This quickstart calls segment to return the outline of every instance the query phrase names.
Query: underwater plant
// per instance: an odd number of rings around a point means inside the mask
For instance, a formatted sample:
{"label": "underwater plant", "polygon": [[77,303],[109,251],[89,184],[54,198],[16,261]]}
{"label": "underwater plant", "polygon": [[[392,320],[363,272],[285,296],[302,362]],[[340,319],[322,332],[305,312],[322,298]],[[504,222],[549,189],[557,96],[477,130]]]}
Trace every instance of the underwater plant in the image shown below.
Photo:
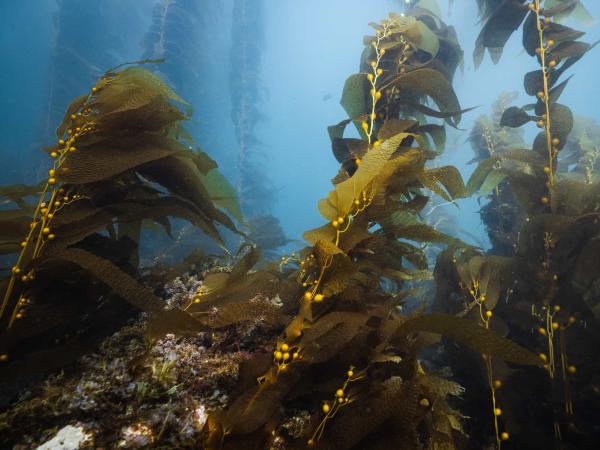
{"label": "underwater plant", "polygon": [[[504,180],[498,182],[494,177],[490,177],[479,187],[478,196],[489,201],[481,206],[480,215],[485,226],[495,255],[508,255],[512,253],[519,226],[524,217],[522,212],[516,203],[512,190],[507,187],[508,182]],[[494,104],[490,115],[483,115],[477,118],[469,135],[469,141],[475,156],[469,163],[480,162],[501,155],[508,151],[521,149],[526,146],[523,140],[523,133],[521,129],[500,126],[500,122],[504,112],[518,95],[516,92],[510,93],[506,92],[501,94]]]}
{"label": "underwater plant", "polygon": [[[406,317],[399,311],[405,297],[411,293],[403,288],[404,282],[426,276],[428,266],[424,253],[414,242],[441,242],[463,247],[469,246],[419,221],[418,214],[428,203],[430,191],[449,200],[465,195],[465,186],[454,167],[426,168],[437,154],[432,147],[443,143],[444,126],[415,121],[425,114],[446,119],[452,126],[458,123],[461,110],[450,81],[462,54],[453,30],[437,20],[426,9],[415,7],[410,15],[394,15],[374,25],[376,35],[367,37],[360,73],[348,77],[341,101],[350,117],[329,129],[333,152],[342,166],[333,181],[335,187],[319,204],[319,210],[328,223],[303,235],[311,246],[280,261],[280,271],[272,266],[250,271],[257,259],[253,250],[228,274],[207,275],[204,289],[186,310],[196,318],[224,308],[240,317],[258,306],[247,301],[259,292],[278,293],[284,313],[289,314],[279,339],[267,351],[257,351],[240,369],[239,383],[228,408],[209,414],[203,445],[208,449],[235,448],[260,449],[283,443],[293,448],[376,449],[456,448],[463,437],[462,414],[449,405],[447,396],[461,396],[462,387],[436,373],[427,373],[416,355],[435,340],[420,332],[438,333],[457,339],[481,353],[519,364],[540,365],[540,358],[514,343],[466,319],[449,315],[417,313]],[[307,426],[291,436],[281,424],[298,410],[307,411],[311,417]],[[361,133],[361,139],[344,138],[344,128],[353,121]],[[395,289],[383,289],[384,280],[395,281]],[[427,98],[432,98],[440,110],[426,106]]]}
{"label": "underwater plant", "polygon": [[[561,76],[595,46],[577,40],[585,34],[556,21],[570,15],[586,15],[581,1],[535,1],[529,2],[509,2],[494,9],[491,2],[481,2],[483,25],[474,55],[477,63],[485,47],[497,63],[506,39],[522,24],[523,44],[527,53],[536,59],[539,69],[527,73],[524,78],[525,91],[536,101],[523,107],[507,106],[494,127],[518,128],[532,121],[541,129],[530,150],[523,144],[484,156],[467,184],[467,190],[492,199],[481,211],[493,246],[490,254],[463,253],[450,249],[440,256],[437,266],[437,306],[441,312],[464,312],[480,323],[482,318],[468,308],[475,294],[482,293],[494,303],[492,327],[538,353],[546,374],[527,370],[515,373],[497,362],[491,368],[501,386],[500,397],[507,406],[502,414],[513,441],[521,448],[594,448],[598,435],[594,428],[599,413],[592,405],[597,400],[598,360],[592,357],[600,335],[598,327],[598,290],[592,287],[599,274],[596,266],[590,263],[590,254],[597,251],[599,190],[592,144],[583,131],[578,131],[587,150],[576,147],[577,138],[569,140],[574,126],[574,114],[558,100],[570,79],[560,82]],[[480,418],[490,402],[474,388],[484,380],[494,395],[493,380],[480,372],[479,363],[457,354],[454,358],[458,381],[467,387],[464,412],[474,418],[468,429],[474,442],[486,442],[480,430],[489,429]],[[583,153],[585,168],[577,164]],[[446,345],[447,354],[452,355],[452,345]],[[528,408],[534,402],[536,409]]]}
{"label": "underwater plant", "polygon": [[264,118],[259,106],[264,99],[264,89],[260,81],[261,60],[264,42],[263,32],[264,28],[263,17],[265,6],[263,0],[234,0],[232,11],[229,86],[231,97],[231,119],[234,125],[237,147],[237,163],[238,175],[237,190],[245,217],[269,216],[274,196],[274,189],[269,183],[269,178],[262,163],[256,161],[265,157],[261,144],[256,135],[256,127]]}
{"label": "underwater plant", "polygon": [[196,0],[160,0],[155,3],[153,11],[151,24],[143,40],[144,58],[163,59],[164,61],[156,70],[158,75],[171,85],[176,91],[192,105],[196,106],[193,120],[188,123],[187,128],[205,146],[220,156],[223,151],[219,141],[219,133],[215,132],[213,124],[226,119],[225,109],[222,104],[219,88],[215,83],[216,73],[224,63],[218,43],[225,39],[225,31],[221,19],[222,2],[211,0],[200,1]]}
{"label": "underwater plant", "polygon": [[[14,209],[2,211],[0,226],[3,251],[17,254],[7,277],[2,280],[0,353],[4,355],[1,371],[3,382],[12,380],[14,387],[31,375],[39,376],[76,358],[94,342],[130,316],[118,301],[124,300],[137,309],[147,312],[166,328],[196,330],[201,324],[179,309],[166,310],[164,302],[140,281],[138,249],[141,230],[146,221],[156,222],[170,234],[170,217],[185,219],[222,246],[217,224],[237,232],[232,216],[241,220],[237,198],[211,158],[204,152],[192,149],[193,141],[182,125],[192,114],[190,106],[156,76],[139,65],[110,69],[89,91],[72,101],[56,133],[59,142],[45,149],[53,164],[46,181],[37,186],[13,186],[2,189],[1,194],[16,205]],[[36,205],[28,202],[31,196],[39,197]]]}
{"label": "underwater plant", "polygon": [[[53,134],[54,128],[62,119],[64,111],[74,92],[84,92],[103,72],[103,68],[115,66],[121,62],[139,58],[139,54],[123,52],[117,49],[129,49],[128,38],[135,33],[137,20],[129,20],[125,28],[118,19],[120,17],[141,15],[142,5],[138,2],[127,0],[108,0],[104,2],[92,4],[81,0],[58,0],[55,18],[57,33],[48,71],[47,96],[43,120],[41,127],[39,141],[44,142]],[[36,178],[43,174],[35,173]]]}

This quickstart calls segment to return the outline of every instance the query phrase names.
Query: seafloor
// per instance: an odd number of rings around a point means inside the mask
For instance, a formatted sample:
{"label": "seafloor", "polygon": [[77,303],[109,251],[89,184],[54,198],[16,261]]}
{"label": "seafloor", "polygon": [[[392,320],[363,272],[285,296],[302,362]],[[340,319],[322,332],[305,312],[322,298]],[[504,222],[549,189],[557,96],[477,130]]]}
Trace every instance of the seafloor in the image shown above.
{"label": "seafloor", "polygon": [[[12,445],[15,450],[33,449],[136,448],[150,446],[154,448],[195,448],[209,411],[224,407],[228,401],[228,394],[235,386],[240,364],[255,352],[270,352],[276,334],[259,317],[218,332],[200,333],[195,337],[179,337],[169,334],[153,343],[148,340],[146,330],[148,321],[145,313],[103,341],[97,353],[85,356],[74,373],[53,375],[22,393],[13,407],[0,415],[0,446]],[[165,286],[169,304],[179,306],[187,304],[202,283],[202,275],[186,275],[177,278]],[[308,411],[287,411],[287,419],[280,425],[273,449],[285,449],[285,438],[301,435],[310,418]],[[258,298],[254,300],[279,305],[278,299]]]}

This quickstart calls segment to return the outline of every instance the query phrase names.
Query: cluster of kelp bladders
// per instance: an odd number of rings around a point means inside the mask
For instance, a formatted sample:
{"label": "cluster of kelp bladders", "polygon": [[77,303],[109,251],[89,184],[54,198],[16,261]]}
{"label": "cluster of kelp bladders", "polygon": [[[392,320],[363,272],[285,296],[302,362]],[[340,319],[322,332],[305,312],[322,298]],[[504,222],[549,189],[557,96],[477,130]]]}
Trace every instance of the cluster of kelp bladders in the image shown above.
{"label": "cluster of kelp bladders", "polygon": [[[0,212],[3,253],[17,253],[16,262],[2,283],[1,352],[4,360],[2,371],[3,381],[26,381],[27,375],[58,367],[75,358],[100,336],[110,332],[122,322],[126,303],[115,301],[117,297],[142,310],[162,318],[172,326],[196,327],[196,321],[180,310],[163,311],[164,302],[139,282],[138,245],[144,220],[154,221],[170,233],[169,216],[188,220],[220,244],[221,240],[217,224],[236,231],[233,221],[221,208],[239,218],[239,207],[231,188],[217,170],[216,163],[200,150],[192,150],[193,143],[181,124],[191,116],[191,108],[157,77],[142,67],[134,66],[108,71],[88,93],[76,98],[71,104],[57,132],[58,144],[46,149],[53,162],[46,182],[34,187],[11,186],[0,189],[0,194],[16,204],[16,208]],[[38,204],[31,204],[28,199],[38,196]]]}

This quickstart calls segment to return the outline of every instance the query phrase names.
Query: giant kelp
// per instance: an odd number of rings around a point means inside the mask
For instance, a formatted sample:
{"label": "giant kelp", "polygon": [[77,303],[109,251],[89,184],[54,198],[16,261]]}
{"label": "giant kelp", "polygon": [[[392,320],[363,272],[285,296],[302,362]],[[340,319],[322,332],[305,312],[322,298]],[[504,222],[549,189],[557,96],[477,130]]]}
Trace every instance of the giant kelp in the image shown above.
{"label": "giant kelp", "polygon": [[[140,17],[143,9],[139,2],[114,0],[93,4],[80,0],[59,0],[57,4],[57,9],[55,17],[56,36],[48,71],[47,95],[42,126],[40,131],[39,142],[45,142],[53,134],[53,128],[62,118],[63,112],[74,92],[82,92],[101,75],[105,68],[114,66],[125,60],[139,58],[139,54],[129,54],[120,49],[128,49],[127,41],[129,36],[125,33],[119,20],[126,13],[134,17]],[[137,23],[144,23],[140,20],[129,20],[126,25],[129,32],[135,30]],[[41,176],[38,172],[34,176]]]}
{"label": "giant kelp", "polygon": [[[190,106],[157,77],[141,66],[110,69],[88,92],[76,98],[67,109],[64,119],[57,130],[58,143],[45,149],[53,164],[45,183],[34,187],[11,186],[2,190],[3,197],[15,202],[17,208],[1,212],[2,247],[5,252],[13,252],[18,248],[16,260],[7,278],[3,280],[2,323],[2,352],[9,360],[1,374],[17,381],[27,372],[43,371],[77,356],[77,351],[67,352],[64,348],[77,343],[78,348],[106,326],[102,333],[110,332],[109,321],[118,323],[123,307],[114,301],[119,298],[152,315],[166,327],[196,330],[200,324],[184,312],[177,310],[164,311],[163,301],[139,282],[138,261],[138,242],[144,221],[153,221],[170,233],[170,217],[184,218],[216,241],[221,242],[217,223],[236,232],[234,222],[224,210],[239,218],[239,205],[219,173],[215,162],[204,152],[191,150],[193,142],[181,124],[191,116]],[[39,196],[38,205],[28,203],[31,194]]]}
{"label": "giant kelp", "polygon": [[229,86],[231,98],[231,119],[233,123],[238,147],[237,152],[238,183],[237,189],[244,213],[250,217],[264,216],[269,214],[274,192],[263,166],[259,161],[265,158],[261,143],[256,134],[256,128],[263,118],[260,105],[264,100],[264,89],[260,80],[261,61],[264,44],[264,12],[265,6],[263,0],[234,0],[232,12]]}
{"label": "giant kelp", "polygon": [[[494,253],[500,255],[506,255],[512,253],[520,222],[524,219],[522,212],[516,203],[513,192],[510,188],[506,189],[508,182],[502,179],[498,181],[496,177],[504,178],[501,173],[494,172],[495,176],[491,176],[483,181],[478,191],[478,195],[489,200],[483,204],[480,211],[481,219],[485,225]],[[470,163],[488,160],[504,155],[509,155],[511,151],[518,150],[525,147],[522,130],[517,128],[504,127],[500,125],[501,119],[504,112],[509,106],[511,101],[517,98],[517,93],[503,93],[492,106],[491,114],[478,117],[474,124],[469,137],[469,141],[475,155]]]}
{"label": "giant kelp", "polygon": [[187,128],[208,148],[221,153],[222,149],[217,149],[220,137],[213,124],[225,119],[225,109],[218,87],[215,83],[219,69],[225,62],[220,60],[221,50],[218,43],[222,42],[224,34],[221,12],[222,3],[217,1],[179,0],[159,0],[154,7],[151,24],[143,40],[144,58],[155,58],[164,59],[164,63],[156,69],[159,75],[173,86],[175,90],[191,104],[197,106],[193,120]]}
{"label": "giant kelp", "polygon": [[[539,351],[546,373],[515,373],[500,364],[487,365],[487,372],[495,374],[498,384],[479,370],[477,363],[456,355],[458,380],[468,386],[487,385],[495,402],[496,396],[507,405],[502,414],[508,430],[519,447],[549,448],[555,446],[593,448],[598,437],[594,427],[599,415],[592,405],[596,400],[598,361],[593,355],[598,344],[598,293],[594,286],[599,274],[596,267],[588,262],[598,239],[598,181],[595,172],[594,146],[589,136],[594,129],[588,124],[573,134],[574,114],[558,100],[570,79],[562,75],[595,46],[578,40],[585,34],[556,21],[566,15],[586,12],[579,1],[537,1],[505,4],[484,11],[484,26],[478,42],[497,55],[510,34],[522,24],[523,45],[527,53],[535,58],[540,67],[524,76],[524,90],[536,100],[522,107],[508,106],[494,125],[497,134],[503,127],[518,128],[532,121],[541,129],[530,150],[523,144],[484,156],[467,185],[468,191],[491,196],[492,200],[482,211],[494,247],[489,255],[450,250],[439,258],[437,270],[439,308],[447,312],[459,312],[477,321],[485,320],[478,311],[478,304],[493,302],[494,316],[489,325],[513,337],[527,347]],[[475,443],[487,440],[481,433],[489,423],[480,412],[489,407],[489,399],[477,395],[478,389],[470,389],[464,412],[476,418],[469,430]],[[535,401],[536,409],[526,408]]]}
{"label": "giant kelp", "polygon": [[[466,319],[442,314],[417,314],[403,317],[398,308],[409,293],[403,287],[404,281],[422,278],[428,267],[423,251],[413,242],[441,242],[466,247],[461,241],[446,235],[419,220],[418,214],[427,204],[431,192],[451,200],[466,193],[458,171],[451,167],[428,168],[426,164],[437,156],[433,147],[442,141],[444,127],[414,120],[426,114],[444,118],[454,126],[462,113],[450,82],[461,55],[453,30],[436,19],[426,9],[416,7],[410,16],[392,15],[374,26],[376,35],[367,37],[360,73],[348,77],[341,102],[351,117],[330,128],[332,151],[341,164],[332,192],[319,202],[319,210],[328,223],[304,234],[311,246],[281,261],[281,274],[277,278],[273,268],[247,272],[255,262],[252,251],[231,274],[214,274],[206,279],[206,291],[187,309],[192,316],[202,317],[221,308],[243,307],[255,292],[244,295],[246,288],[261,286],[267,292],[280,292],[284,310],[293,315],[270,352],[257,352],[242,368],[237,390],[227,410],[213,412],[206,426],[205,448],[270,448],[283,430],[278,425],[290,410],[307,409],[311,412],[310,428],[295,436],[286,435],[290,448],[310,447],[343,449],[372,448],[455,448],[462,436],[461,414],[448,405],[447,396],[460,394],[463,388],[423,369],[417,358],[418,352],[432,342],[422,331],[447,335],[472,347],[475,351],[519,364],[539,364],[537,356],[502,337]],[[344,129],[353,120],[358,126],[363,139],[344,138]],[[397,288],[383,289],[384,280],[393,280]],[[427,97],[433,98],[439,110],[427,106]]]}

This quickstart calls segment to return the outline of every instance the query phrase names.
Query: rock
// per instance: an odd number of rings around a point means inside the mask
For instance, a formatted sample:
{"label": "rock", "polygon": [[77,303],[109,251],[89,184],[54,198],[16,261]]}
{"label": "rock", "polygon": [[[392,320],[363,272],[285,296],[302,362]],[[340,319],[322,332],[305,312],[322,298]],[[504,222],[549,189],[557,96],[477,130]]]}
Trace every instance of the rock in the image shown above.
{"label": "rock", "polygon": [[63,428],[51,439],[45,443],[37,447],[36,450],[78,450],[81,444],[86,442],[91,436],[84,431],[82,427],[77,427],[72,425],[68,425]]}

